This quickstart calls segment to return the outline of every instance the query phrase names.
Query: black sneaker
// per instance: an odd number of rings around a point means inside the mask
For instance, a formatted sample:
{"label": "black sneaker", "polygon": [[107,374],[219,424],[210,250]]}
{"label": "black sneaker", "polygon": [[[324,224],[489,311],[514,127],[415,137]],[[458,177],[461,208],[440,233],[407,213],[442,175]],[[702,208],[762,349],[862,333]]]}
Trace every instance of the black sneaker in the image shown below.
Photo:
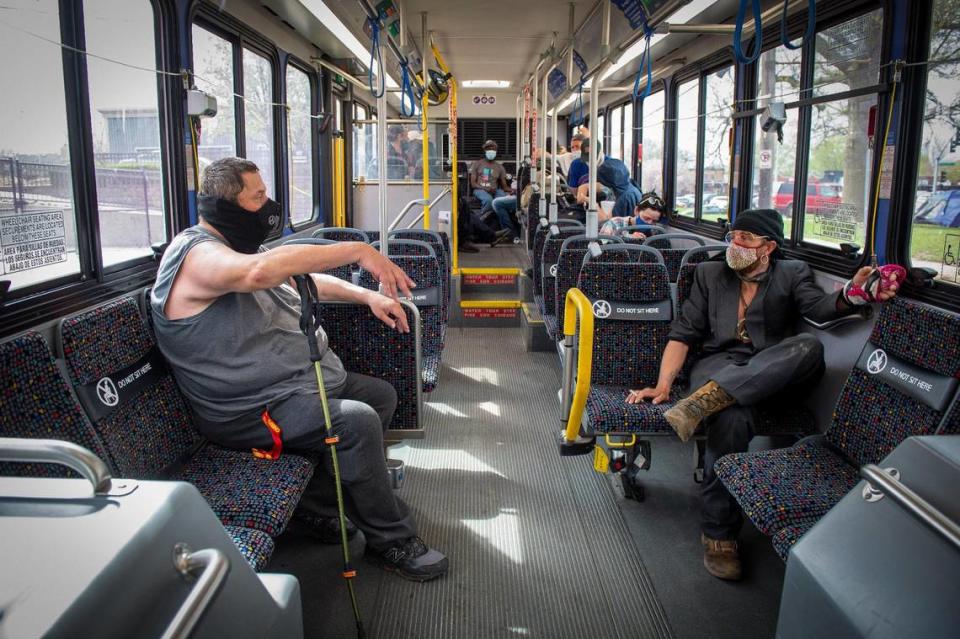
{"label": "black sneaker", "polygon": [[464,242],[466,243],[461,244],[458,248],[460,252],[471,253],[478,253],[479,249],[473,244],[469,242]]}
{"label": "black sneaker", "polygon": [[380,567],[389,572],[395,572],[400,576],[408,580],[420,582],[428,581],[445,575],[448,569],[448,558],[436,550],[428,548],[420,537],[412,537],[404,541],[380,551],[376,551],[367,546],[365,553],[365,559],[369,562]]}
{"label": "black sneaker", "polygon": [[[306,525],[312,534],[320,543],[327,544],[337,544],[341,543],[340,524],[338,517],[323,517],[299,510],[295,512],[294,518],[298,521]],[[359,529],[347,518],[346,525],[347,540],[351,540],[357,533]]]}

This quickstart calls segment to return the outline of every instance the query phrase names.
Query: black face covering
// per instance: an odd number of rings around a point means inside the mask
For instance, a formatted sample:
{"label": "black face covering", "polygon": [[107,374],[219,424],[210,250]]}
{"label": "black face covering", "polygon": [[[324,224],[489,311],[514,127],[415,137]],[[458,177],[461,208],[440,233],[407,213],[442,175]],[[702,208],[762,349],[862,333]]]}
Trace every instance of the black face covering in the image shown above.
{"label": "black face covering", "polygon": [[232,248],[241,253],[252,254],[257,252],[260,246],[271,232],[279,230],[282,218],[282,209],[276,201],[269,200],[255,213],[244,209],[235,203],[212,196],[200,195],[198,199],[198,212],[201,217],[223,235]]}

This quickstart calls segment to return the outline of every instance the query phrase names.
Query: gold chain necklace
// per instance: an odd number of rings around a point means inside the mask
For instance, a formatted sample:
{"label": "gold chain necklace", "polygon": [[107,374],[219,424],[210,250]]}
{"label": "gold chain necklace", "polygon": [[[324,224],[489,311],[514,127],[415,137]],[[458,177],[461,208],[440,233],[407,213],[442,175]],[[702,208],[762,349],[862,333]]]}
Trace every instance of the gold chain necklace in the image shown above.
{"label": "gold chain necklace", "polygon": [[[739,292],[739,301],[743,306],[743,317],[738,319],[736,328],[737,332],[737,336],[740,341],[746,344],[750,344],[752,341],[746,329],[746,317],[749,306],[746,302],[743,290],[743,284],[741,284]],[[751,301],[752,304],[753,299]]]}

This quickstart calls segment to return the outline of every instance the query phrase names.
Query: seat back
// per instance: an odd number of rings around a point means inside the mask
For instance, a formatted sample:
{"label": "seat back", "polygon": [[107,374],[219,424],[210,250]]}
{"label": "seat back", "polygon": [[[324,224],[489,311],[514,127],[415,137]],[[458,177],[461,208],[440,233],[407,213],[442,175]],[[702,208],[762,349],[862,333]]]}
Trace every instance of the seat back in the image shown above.
{"label": "seat back", "polygon": [[[569,289],[576,286],[582,264],[590,243],[595,242],[599,244],[616,243],[623,243],[620,238],[609,236],[601,236],[597,238],[591,238],[582,234],[566,238],[562,243],[557,262],[557,267],[555,303],[555,311],[558,326],[563,327],[566,294]],[[562,340],[562,331],[557,331],[557,339]]]}
{"label": "seat back", "polygon": [[631,234],[637,232],[642,233],[647,237],[640,239],[640,244],[647,238],[657,235],[667,234],[666,228],[661,225],[653,224],[636,224],[634,225],[627,225],[616,230],[617,235],[623,237],[625,241],[629,238]]}
{"label": "seat back", "polygon": [[202,440],[193,423],[191,413],[155,343],[148,332],[135,300],[131,297],[125,297],[60,321],[59,329],[60,349],[65,360],[69,376],[80,402],[122,476],[144,478],[157,476],[187,455]]}
{"label": "seat back", "polygon": [[[354,265],[350,264],[345,264],[322,272],[345,281],[356,283]],[[336,240],[325,238],[314,237],[312,238],[299,238],[286,241],[283,245],[328,245],[337,244]],[[148,306],[147,313],[148,318],[151,317]]]}
{"label": "seat back", "polygon": [[539,224],[539,200],[540,196],[539,192],[533,192],[529,200],[528,206],[524,214],[524,222],[526,229],[525,245],[531,252],[531,261],[533,260],[533,256],[537,254],[533,249],[535,245],[535,237]]}
{"label": "seat back", "polygon": [[[399,255],[391,254],[390,259],[417,283],[417,287],[411,290],[412,296],[411,301],[418,307],[421,324],[421,343],[423,355],[439,355],[442,345],[442,300],[443,290],[440,269],[436,259],[427,255]],[[361,270],[360,285],[373,290],[378,289],[378,283],[371,273]]]}
{"label": "seat back", "polygon": [[[0,404],[0,437],[54,439],[72,442],[88,449],[115,470],[112,459],[99,436],[88,421],[71,393],[67,382],[61,374],[45,341],[39,333],[31,331],[0,344],[0,381],[2,397]],[[0,462],[0,475],[40,477],[78,477],[76,473],[58,465],[30,463],[15,463]]]}
{"label": "seat back", "polygon": [[643,243],[660,251],[663,256],[672,283],[676,283],[683,257],[689,249],[691,243],[697,246],[704,246],[705,242],[703,238],[695,235],[683,233],[666,233],[648,237]]}
{"label": "seat back", "polygon": [[826,439],[858,467],[868,463],[878,463],[909,436],[938,434],[954,428],[951,422],[957,417],[948,414],[960,383],[960,316],[897,297],[882,305],[876,324],[840,394],[832,422],[825,434]]}
{"label": "seat back", "polygon": [[370,242],[368,234],[362,230],[350,227],[328,227],[319,229],[313,233],[312,237],[317,238],[328,239],[336,241],[358,241],[366,243]]}
{"label": "seat back", "polygon": [[[550,224],[540,225],[538,221],[533,240],[533,252],[531,258],[532,269],[533,273],[534,295],[542,298],[543,294],[543,289],[542,272],[540,266],[540,258],[542,255],[543,247],[551,228]],[[573,220],[558,220],[555,224],[558,228],[575,227],[580,229],[580,233],[583,233],[583,225],[577,221]]]}
{"label": "seat back", "polygon": [[678,315],[682,310],[683,304],[688,297],[692,288],[696,266],[701,263],[709,260],[726,250],[726,245],[718,244],[712,244],[689,249],[684,253],[678,270],[676,296],[677,303],[676,308]]}
{"label": "seat back", "polygon": [[661,356],[666,343],[673,312],[667,271],[660,255],[649,247],[626,244],[599,246],[599,257],[587,253],[580,271],[578,287],[592,303],[594,318],[593,356],[591,384],[637,387],[655,386],[658,377]]}
{"label": "seat back", "polygon": [[388,233],[388,237],[391,243],[396,240],[411,240],[425,242],[433,248],[440,266],[440,284],[442,288],[440,298],[442,320],[445,324],[448,320],[451,274],[451,258],[447,246],[439,232],[421,229],[397,229]]}
{"label": "seat back", "polygon": [[539,263],[543,292],[543,307],[542,311],[544,315],[555,315],[556,309],[556,279],[558,272],[558,261],[561,249],[565,240],[572,237],[583,235],[583,229],[575,226],[562,226],[552,225],[544,243]]}

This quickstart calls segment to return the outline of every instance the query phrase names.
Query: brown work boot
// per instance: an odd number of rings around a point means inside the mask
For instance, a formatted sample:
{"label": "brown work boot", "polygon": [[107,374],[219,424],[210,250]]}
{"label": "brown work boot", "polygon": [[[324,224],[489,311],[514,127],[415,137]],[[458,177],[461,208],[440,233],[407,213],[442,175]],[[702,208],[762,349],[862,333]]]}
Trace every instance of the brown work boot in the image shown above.
{"label": "brown work boot", "polygon": [[693,435],[702,420],[734,404],[736,400],[723,389],[711,380],[687,397],[679,401],[671,408],[664,413],[665,418],[676,432],[681,440],[685,442]]}
{"label": "brown work boot", "polygon": [[704,554],[703,563],[709,573],[720,579],[735,581],[740,580],[742,575],[742,568],[738,552],[738,545],[736,541],[730,540],[716,540],[707,537],[701,532],[701,542],[704,548]]}

